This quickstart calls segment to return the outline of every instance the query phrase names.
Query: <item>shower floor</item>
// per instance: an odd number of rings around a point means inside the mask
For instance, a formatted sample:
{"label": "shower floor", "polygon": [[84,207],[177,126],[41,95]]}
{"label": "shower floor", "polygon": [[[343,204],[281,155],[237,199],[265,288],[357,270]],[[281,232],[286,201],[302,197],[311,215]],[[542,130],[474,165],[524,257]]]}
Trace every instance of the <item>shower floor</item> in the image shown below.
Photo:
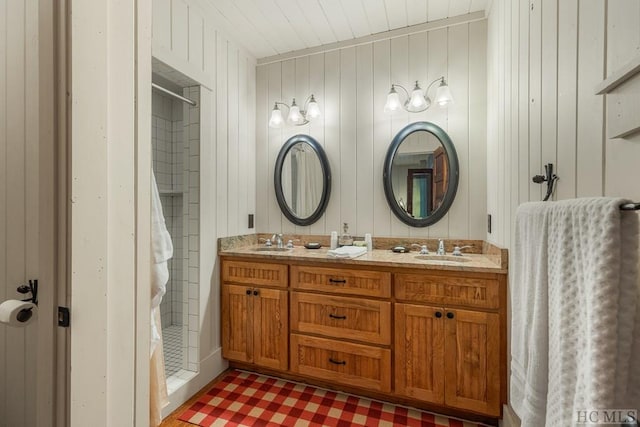
{"label": "shower floor", "polygon": [[182,344],[183,327],[179,325],[173,325],[163,328],[162,332],[163,336],[163,347],[165,363],[165,373],[166,377],[170,377],[182,369],[183,365]]}

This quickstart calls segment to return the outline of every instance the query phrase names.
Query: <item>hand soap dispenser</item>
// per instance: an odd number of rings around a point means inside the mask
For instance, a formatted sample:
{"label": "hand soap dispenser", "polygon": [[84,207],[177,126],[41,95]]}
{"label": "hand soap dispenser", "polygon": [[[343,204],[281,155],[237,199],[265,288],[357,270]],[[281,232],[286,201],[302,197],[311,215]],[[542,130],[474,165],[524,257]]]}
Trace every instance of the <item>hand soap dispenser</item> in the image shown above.
{"label": "hand soap dispenser", "polygon": [[340,237],[338,242],[338,246],[342,247],[343,246],[352,246],[353,244],[353,238],[348,232],[348,223],[345,222],[343,226],[343,233]]}

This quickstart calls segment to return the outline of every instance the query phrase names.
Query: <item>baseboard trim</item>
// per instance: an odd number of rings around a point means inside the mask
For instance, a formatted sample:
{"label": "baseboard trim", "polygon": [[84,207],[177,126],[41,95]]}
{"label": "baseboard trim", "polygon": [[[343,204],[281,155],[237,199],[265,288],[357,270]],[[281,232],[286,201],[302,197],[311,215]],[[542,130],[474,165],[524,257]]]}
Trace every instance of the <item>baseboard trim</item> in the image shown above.
{"label": "baseboard trim", "polygon": [[228,366],[228,362],[222,358],[221,348],[218,348],[200,362],[200,371],[192,378],[182,386],[175,390],[169,397],[170,404],[162,410],[163,417],[166,417],[187,401],[213,379],[226,370]]}

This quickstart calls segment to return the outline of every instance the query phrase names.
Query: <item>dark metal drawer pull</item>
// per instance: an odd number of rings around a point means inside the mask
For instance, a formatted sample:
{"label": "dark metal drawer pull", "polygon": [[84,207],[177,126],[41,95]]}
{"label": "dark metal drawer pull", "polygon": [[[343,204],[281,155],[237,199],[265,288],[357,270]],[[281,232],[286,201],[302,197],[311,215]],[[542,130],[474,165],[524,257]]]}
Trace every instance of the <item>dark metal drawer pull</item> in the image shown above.
{"label": "dark metal drawer pull", "polygon": [[329,362],[338,365],[346,365],[346,361],[339,361],[332,359],[334,358],[328,358]]}
{"label": "dark metal drawer pull", "polygon": [[346,283],[346,279],[336,279],[330,278],[329,281],[331,283],[337,283],[344,284]]}
{"label": "dark metal drawer pull", "polygon": [[332,314],[329,314],[329,317],[333,319],[344,320],[348,317],[345,316],[341,316]]}

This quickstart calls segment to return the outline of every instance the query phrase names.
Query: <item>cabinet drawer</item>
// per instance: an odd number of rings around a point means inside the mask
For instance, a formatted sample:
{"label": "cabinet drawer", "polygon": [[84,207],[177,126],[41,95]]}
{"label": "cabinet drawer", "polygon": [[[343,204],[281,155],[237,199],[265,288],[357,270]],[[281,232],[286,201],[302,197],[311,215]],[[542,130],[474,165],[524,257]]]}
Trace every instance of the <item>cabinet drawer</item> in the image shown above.
{"label": "cabinet drawer", "polygon": [[292,351],[291,356],[291,372],[316,377],[323,380],[385,392],[390,391],[391,366],[390,361],[390,350],[375,347],[295,334],[291,334],[290,343]]}
{"label": "cabinet drawer", "polygon": [[360,296],[390,297],[390,273],[386,272],[359,270],[325,268],[306,266],[301,266],[291,265],[291,283],[292,287],[301,289],[322,291],[345,294],[354,294]]}
{"label": "cabinet drawer", "polygon": [[222,266],[222,280],[225,282],[230,282],[242,284],[273,286],[286,287],[288,283],[287,270],[287,265],[278,264],[262,263],[239,261],[230,261],[224,260]]}
{"label": "cabinet drawer", "polygon": [[390,302],[348,297],[343,297],[313,294],[301,292],[291,292],[291,329],[301,332],[314,333],[331,337],[344,338],[386,345],[390,345]]}
{"label": "cabinet drawer", "polygon": [[400,273],[394,275],[394,292],[397,299],[415,302],[427,302],[442,305],[447,305],[451,304],[490,309],[497,309],[499,305],[499,284],[497,280],[469,277],[452,277],[421,274],[410,274]]}

